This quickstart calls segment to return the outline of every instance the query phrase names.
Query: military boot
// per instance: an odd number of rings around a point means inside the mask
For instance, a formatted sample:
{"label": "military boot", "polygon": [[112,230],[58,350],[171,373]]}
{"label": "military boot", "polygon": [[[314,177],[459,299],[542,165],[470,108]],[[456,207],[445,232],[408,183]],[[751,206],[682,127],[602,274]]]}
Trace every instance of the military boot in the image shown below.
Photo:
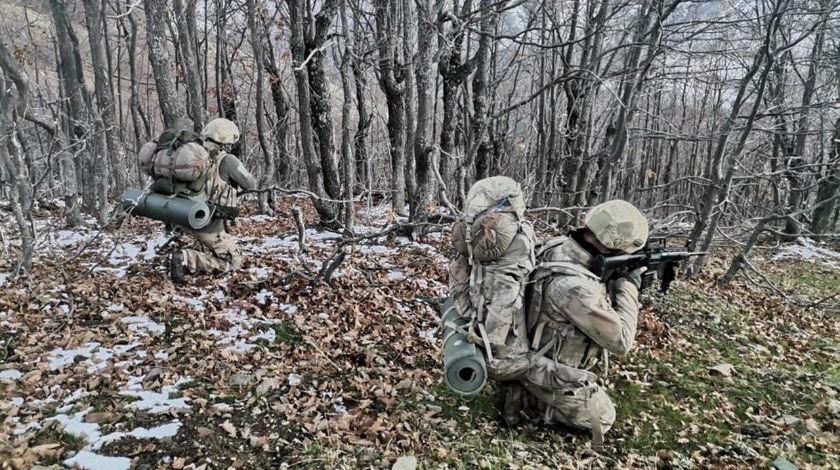
{"label": "military boot", "polygon": [[532,395],[518,382],[505,382],[498,385],[497,400],[496,402],[502,414],[504,420],[508,426],[516,426],[524,420],[529,418],[527,412],[532,410],[528,409],[535,404]]}
{"label": "military boot", "polygon": [[181,284],[184,282],[186,273],[186,267],[184,263],[184,258],[182,250],[175,250],[170,257],[170,276],[173,283],[177,284]]}

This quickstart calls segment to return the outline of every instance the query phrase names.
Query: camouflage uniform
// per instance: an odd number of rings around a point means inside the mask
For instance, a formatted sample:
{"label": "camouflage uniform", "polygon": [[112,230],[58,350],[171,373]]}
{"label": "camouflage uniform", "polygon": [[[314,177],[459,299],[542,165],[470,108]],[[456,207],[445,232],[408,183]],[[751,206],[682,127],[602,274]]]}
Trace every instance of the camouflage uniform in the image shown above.
{"label": "camouflage uniform", "polygon": [[[614,404],[597,382],[597,377],[591,370],[607,352],[623,355],[632,347],[636,331],[638,310],[638,284],[627,278],[619,278],[608,286],[589,270],[593,255],[573,238],[562,237],[543,244],[537,254],[540,263],[532,276],[533,286],[529,293],[528,322],[532,350],[546,350],[545,354],[538,358],[521,383],[536,403],[519,405],[539,412],[545,422],[562,423],[577,428],[592,431],[597,445],[615,420]],[[612,201],[592,210],[585,220],[586,225],[605,249],[629,253],[639,250],[647,237],[647,221],[635,208],[622,201]],[[506,417],[520,410],[512,404],[512,409],[505,410]]]}
{"label": "camouflage uniform", "polygon": [[[232,122],[224,119],[216,119],[206,126],[203,133],[206,140],[205,147],[214,156],[207,184],[208,198],[218,206],[237,207],[236,189],[255,190],[258,183],[238,158],[225,152],[224,148],[239,141],[239,131]],[[186,249],[173,253],[172,262],[172,279],[177,282],[183,275],[183,271],[199,273],[215,273],[238,269],[242,263],[242,256],[235,239],[227,230],[227,220],[216,219],[204,228],[197,230],[181,227],[184,232],[192,236],[201,246],[202,250]]]}

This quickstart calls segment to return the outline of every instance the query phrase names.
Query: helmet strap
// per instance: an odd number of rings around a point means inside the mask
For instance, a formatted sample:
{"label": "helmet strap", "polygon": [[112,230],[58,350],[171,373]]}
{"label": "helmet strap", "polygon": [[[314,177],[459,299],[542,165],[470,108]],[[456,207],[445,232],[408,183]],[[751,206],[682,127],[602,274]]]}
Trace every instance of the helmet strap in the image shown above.
{"label": "helmet strap", "polygon": [[592,233],[589,229],[585,227],[581,227],[573,230],[568,233],[569,237],[573,240],[579,245],[588,253],[593,256],[596,256],[602,254],[598,251],[597,247],[588,241],[585,236],[588,233]]}

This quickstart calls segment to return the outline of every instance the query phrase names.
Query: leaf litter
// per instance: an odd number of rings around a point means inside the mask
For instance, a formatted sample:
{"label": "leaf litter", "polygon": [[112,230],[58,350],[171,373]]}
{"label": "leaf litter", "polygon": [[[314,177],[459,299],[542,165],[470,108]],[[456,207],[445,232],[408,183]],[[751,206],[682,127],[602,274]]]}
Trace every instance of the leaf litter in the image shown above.
{"label": "leaf litter", "polygon": [[[832,308],[803,309],[744,282],[716,291],[708,287],[724,264],[713,264],[700,280],[677,283],[671,296],[650,295],[643,303],[636,349],[627,357],[613,359],[604,383],[616,403],[618,418],[602,454],[593,453],[587,435],[567,429],[530,424],[511,429],[500,423],[493,406],[493,385],[474,398],[455,397],[441,383],[439,313],[424,300],[447,294],[448,234],[431,234],[418,243],[394,234],[355,245],[330,285],[287,274],[304,268],[317,269],[332,253],[342,234],[313,228],[314,212],[306,207],[308,253],[299,253],[295,224],[286,218],[256,215],[241,219],[235,230],[248,257],[244,269],[226,276],[193,278],[182,287],[167,281],[166,254],[155,252],[168,238],[156,223],[132,218],[119,233],[95,238],[91,230],[55,230],[29,278],[5,277],[0,300],[0,355],[5,354],[0,379],[0,468],[26,468],[40,462],[93,469],[152,468],[282,468],[292,465],[323,468],[383,468],[416,460],[424,468],[641,468],[645,467],[724,468],[766,467],[779,458],[804,468],[837,468],[840,430],[836,402],[840,384],[840,325]],[[788,292],[840,288],[834,265],[825,262],[819,278],[806,277],[815,269],[800,268],[814,251],[832,263],[835,257],[800,242],[797,247],[784,246],[760,266]],[[390,211],[377,206],[357,233],[374,234],[388,223]],[[59,227],[55,214],[41,214],[43,226]],[[0,262],[0,272],[12,272],[10,262]],[[783,275],[795,270],[803,279]]]}

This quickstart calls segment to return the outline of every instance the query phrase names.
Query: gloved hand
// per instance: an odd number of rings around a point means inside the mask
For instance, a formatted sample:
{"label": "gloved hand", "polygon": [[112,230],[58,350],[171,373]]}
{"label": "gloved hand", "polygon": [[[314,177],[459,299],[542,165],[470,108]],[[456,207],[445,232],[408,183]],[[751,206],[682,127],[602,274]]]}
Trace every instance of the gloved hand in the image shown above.
{"label": "gloved hand", "polygon": [[641,289],[642,279],[642,275],[647,269],[646,267],[642,267],[635,270],[624,273],[621,277],[632,283],[637,289]]}

